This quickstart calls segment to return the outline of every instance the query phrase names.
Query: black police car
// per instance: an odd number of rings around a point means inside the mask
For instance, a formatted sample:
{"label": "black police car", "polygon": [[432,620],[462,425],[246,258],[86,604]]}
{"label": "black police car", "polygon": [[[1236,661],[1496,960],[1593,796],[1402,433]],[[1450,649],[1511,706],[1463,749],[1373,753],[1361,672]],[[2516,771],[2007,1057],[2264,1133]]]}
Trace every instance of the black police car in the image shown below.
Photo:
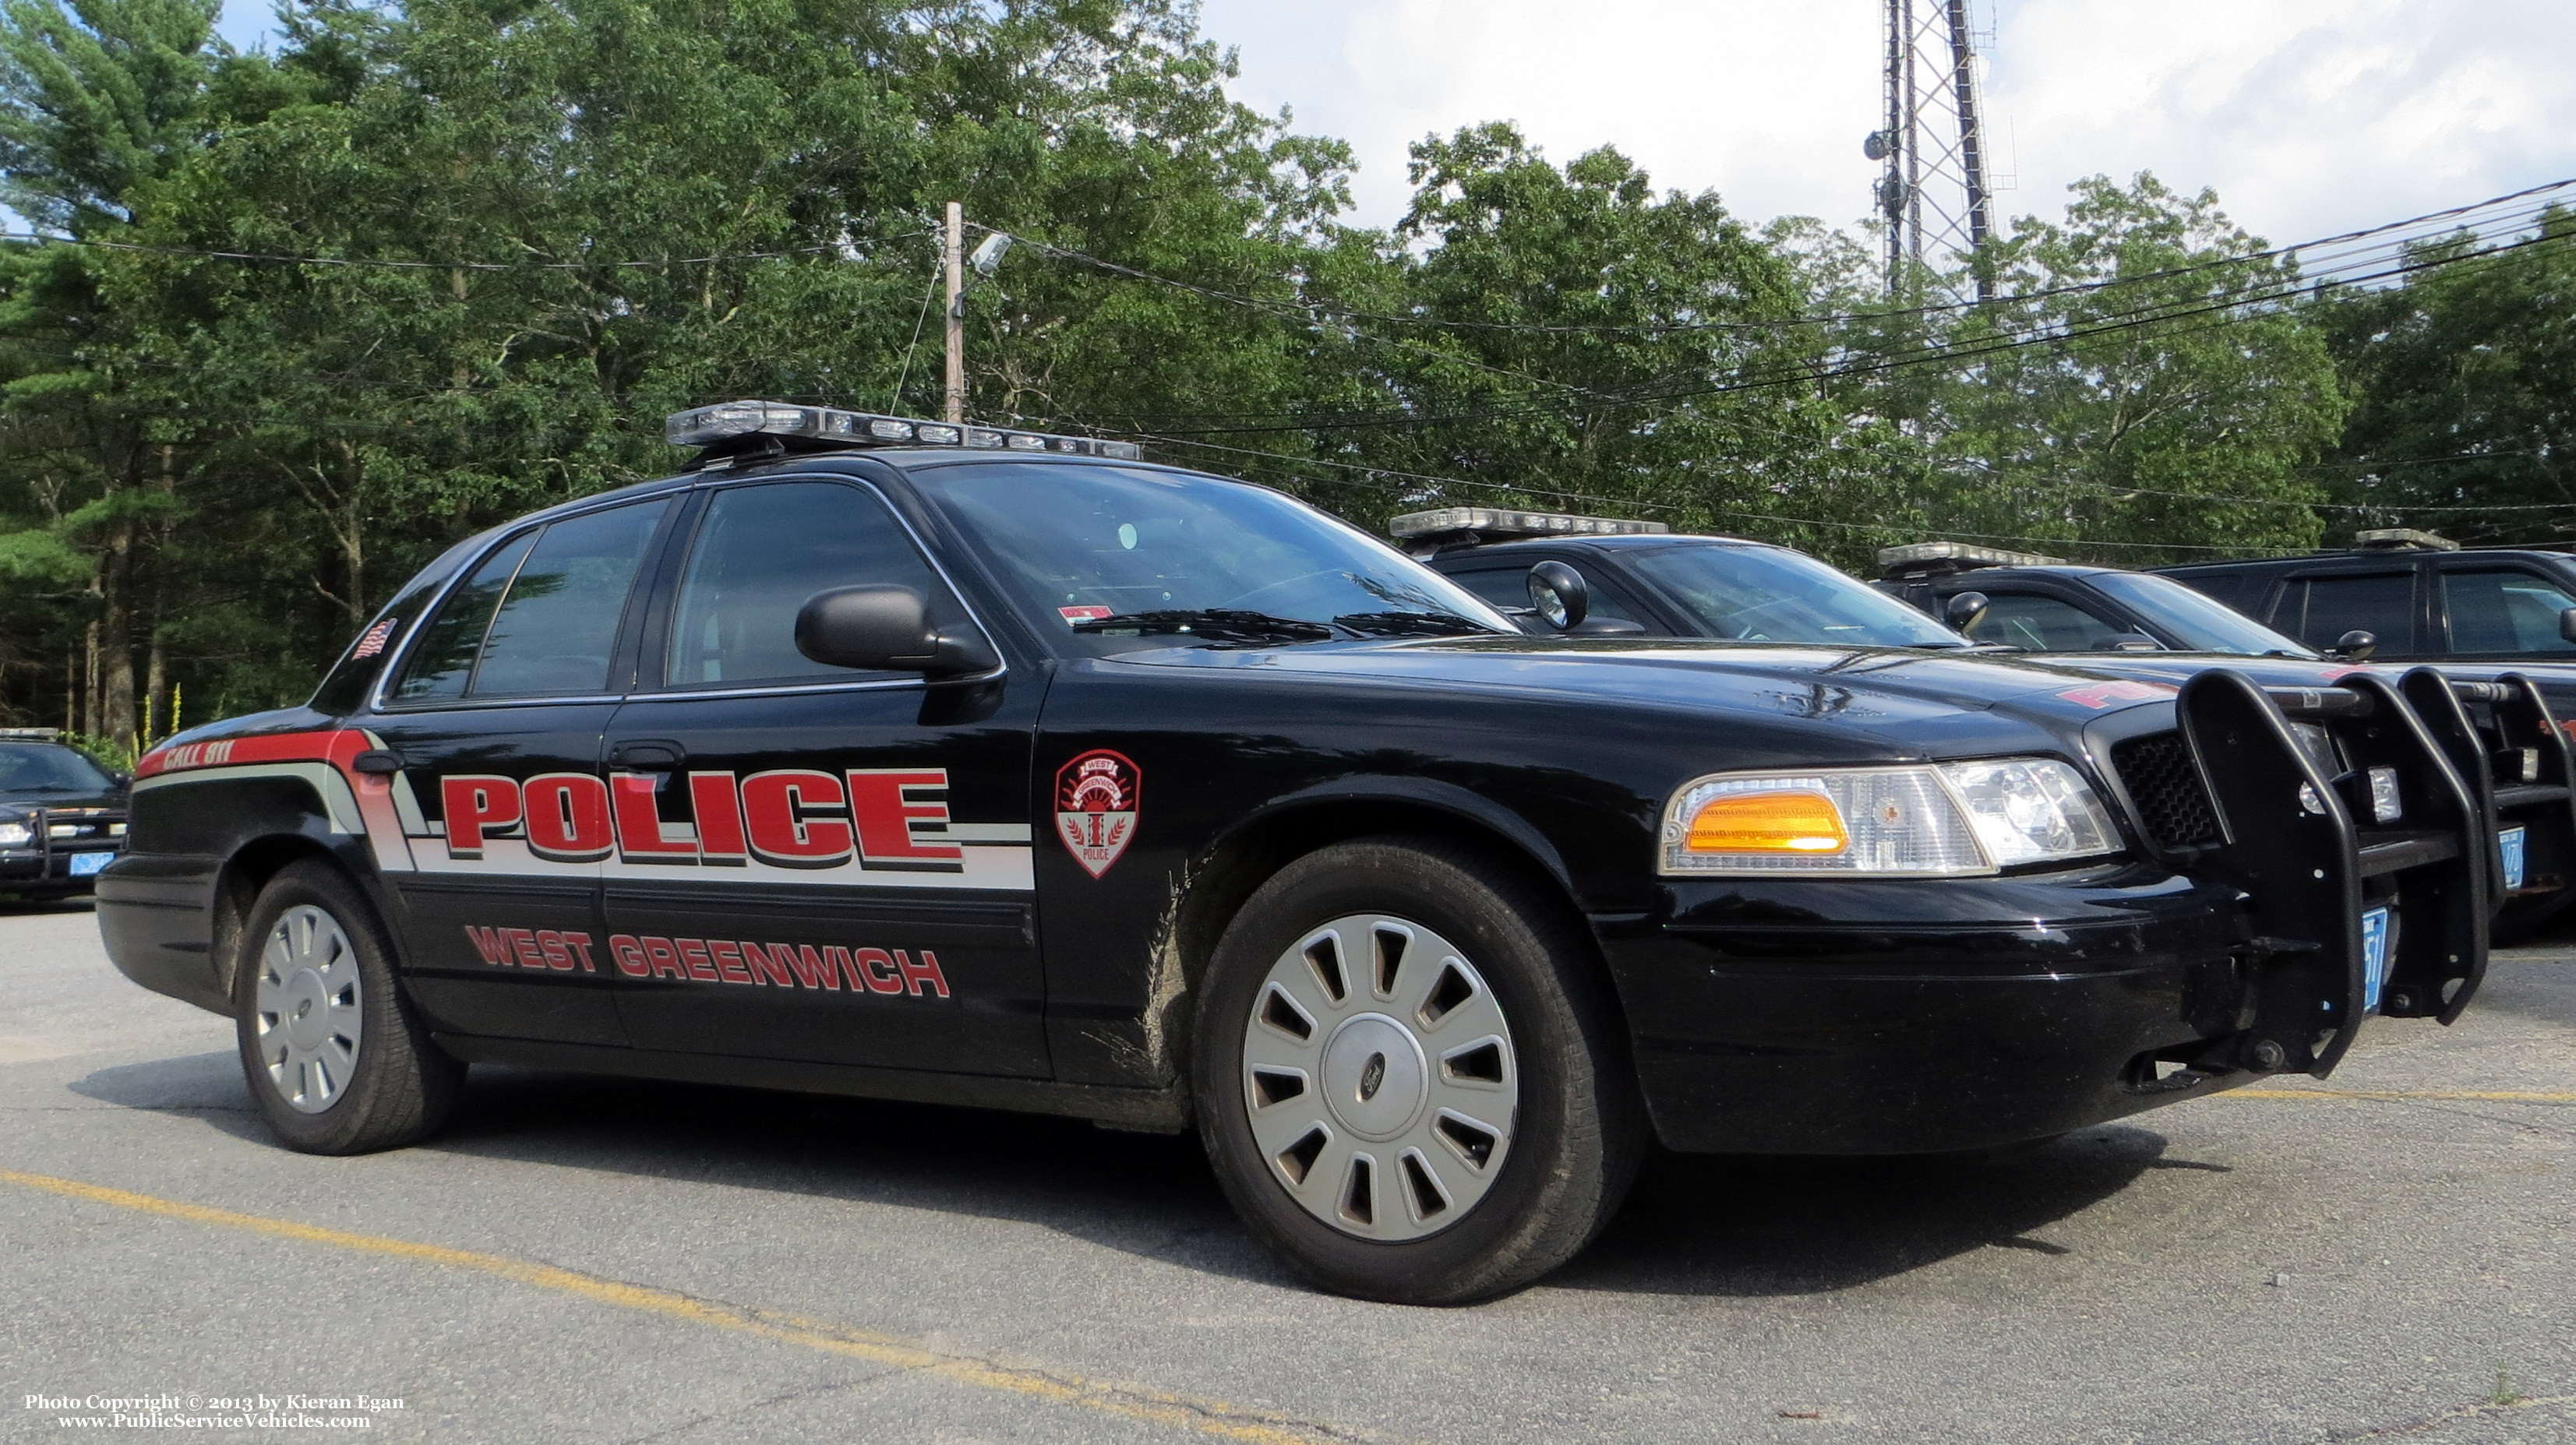
{"label": "black police car", "polygon": [[1953,620],[1968,638],[2034,652],[2063,653],[2170,650],[2182,652],[2360,661],[2375,651],[2376,638],[2366,632],[2338,634],[2326,652],[2287,637],[2202,593],[2156,573],[2066,563],[2064,559],[1946,542],[1930,542],[1879,550],[1880,579],[1873,586],[1933,616]]}
{"label": "black police car", "polygon": [[[2060,559],[1943,541],[1883,549],[1877,556],[1884,575],[1872,585],[1934,616],[1953,618],[1967,637],[2038,653],[2183,652],[2299,660],[2317,666],[2380,660],[2378,635],[2351,622],[2391,623],[2391,618],[2319,614],[2307,618],[2316,632],[2333,632],[2332,648],[2322,652],[2223,605],[2210,595],[2158,573],[2066,564]],[[2476,739],[2462,738],[2455,761],[2466,776],[2488,771],[2499,802],[2499,861],[2506,904],[2497,924],[2499,937],[2526,934],[2576,904],[2576,819],[2558,797],[2564,780],[2562,719],[2576,718],[2576,665],[2494,651],[2484,656],[2443,656],[2442,673],[2456,682],[2493,683],[2511,715],[2499,719],[2485,689],[2472,689],[2464,712]],[[2519,625],[2527,634],[2560,628],[2555,592],[2545,580],[2489,586],[2499,574],[2480,564],[2473,589],[2445,585],[2435,591],[2466,606],[2520,607]],[[2482,769],[2471,760],[2483,751],[2497,766]],[[2421,656],[2403,645],[2391,660]],[[2137,660],[2127,660],[2125,671],[2138,675]],[[2365,585],[2377,574],[2353,574]]]}
{"label": "black police car", "polygon": [[[1324,1287],[1390,1300],[1455,1303],[1516,1287],[1572,1255],[1609,1217],[1643,1148],[1832,1153],[1950,1151],[2039,1138],[2282,1071],[2327,1072],[2371,1015],[2456,1018],[2484,970],[2487,896],[2475,803],[2394,688],[2375,676],[2299,692],[2215,672],[2174,690],[1998,658],[1888,648],[1529,637],[1470,593],[1359,531],[1262,487],[1145,463],[1119,444],[755,402],[675,416],[671,438],[703,449],[685,475],[552,508],[461,544],[404,587],[303,706],[195,729],[144,759],[132,849],[102,880],[101,924],[116,965],[143,985],[235,1016],[253,1097],[291,1147],[349,1153],[418,1140],[454,1108],[467,1062],[494,1061],[1057,1112],[1130,1127],[1198,1129],[1222,1184],[1255,1233]],[[2396,826],[2306,750],[2308,729],[2331,738],[2404,809]]]}
{"label": "black police car", "polygon": [[[1500,607],[1528,601],[1522,611],[1544,630],[1582,635],[1678,636],[1953,649],[2007,648],[2099,676],[2179,689],[2199,672],[2222,666],[2280,688],[2329,686],[2356,670],[2236,614],[2189,588],[2150,574],[2065,565],[2058,559],[1939,541],[1883,550],[1878,557],[1888,576],[1867,586],[1810,556],[1777,545],[1719,536],[1674,536],[1660,523],[1466,506],[1395,518],[1394,531],[1421,557]],[[2386,668],[2440,745],[2485,817],[2497,936],[2525,936],[2576,904],[2576,754],[2557,722],[2551,691],[2576,682],[2576,670],[2488,664],[2434,671]],[[2302,736],[2329,777],[2353,772],[2332,746],[2307,729]],[[2369,652],[2366,633],[2343,638],[2350,652]]]}
{"label": "black police car", "polygon": [[59,898],[91,891],[97,874],[115,857],[123,842],[127,825],[125,780],[83,753],[59,742],[60,731],[48,728],[0,728],[0,894],[29,899]]}

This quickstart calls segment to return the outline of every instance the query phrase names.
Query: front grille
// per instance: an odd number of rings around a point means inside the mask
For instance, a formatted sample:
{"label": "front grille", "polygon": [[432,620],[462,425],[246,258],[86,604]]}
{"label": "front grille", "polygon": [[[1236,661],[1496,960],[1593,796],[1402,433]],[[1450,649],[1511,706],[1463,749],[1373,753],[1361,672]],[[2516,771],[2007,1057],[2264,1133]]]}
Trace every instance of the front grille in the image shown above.
{"label": "front grille", "polygon": [[2171,848],[2216,843],[2221,837],[2215,808],[2180,732],[2164,732],[2125,740],[2113,746],[2110,757],[2149,837],[2160,846]]}

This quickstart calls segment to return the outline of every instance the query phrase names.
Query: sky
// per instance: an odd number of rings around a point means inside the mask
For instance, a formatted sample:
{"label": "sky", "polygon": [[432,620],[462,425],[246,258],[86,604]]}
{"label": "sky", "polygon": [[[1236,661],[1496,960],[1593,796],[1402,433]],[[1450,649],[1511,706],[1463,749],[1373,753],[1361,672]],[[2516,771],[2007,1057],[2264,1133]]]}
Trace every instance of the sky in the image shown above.
{"label": "sky", "polygon": [[[1983,87],[2005,213],[2058,215],[2071,180],[2151,170],[2176,188],[2212,187],[2240,224],[2284,244],[2439,209],[2576,173],[2576,4],[2548,0],[1976,0],[1975,24],[1993,33]],[[1606,142],[1640,162],[1663,188],[1713,189],[1749,220],[1800,213],[1847,225],[1865,216],[1877,167],[1860,152],[1880,113],[1880,0],[1202,0],[1205,32],[1240,51],[1239,99],[1266,110],[1290,106],[1298,129],[1348,139],[1360,158],[1358,221],[1386,225],[1404,209],[1406,145],[1424,135],[1487,119],[1511,119],[1559,162]]]}
{"label": "sky", "polygon": [[[2002,211],[2056,216],[2073,179],[2150,170],[2176,188],[2213,187],[2238,222],[2278,243],[2300,241],[2461,204],[2576,173],[2576,3],[2544,0],[1974,0],[1975,22],[1993,35],[1983,85]],[[1347,139],[1359,156],[1355,221],[1385,226],[1404,210],[1408,143],[1482,120],[1510,119],[1559,162],[1608,143],[1640,162],[1663,188],[1717,191],[1734,211],[1756,222],[1791,213],[1849,225],[1865,215],[1877,169],[1860,151],[1879,114],[1880,0],[1202,0],[1203,30],[1240,53],[1239,98],[1266,111],[1290,108],[1297,129]],[[267,27],[269,0],[229,0],[223,30],[243,44]]]}

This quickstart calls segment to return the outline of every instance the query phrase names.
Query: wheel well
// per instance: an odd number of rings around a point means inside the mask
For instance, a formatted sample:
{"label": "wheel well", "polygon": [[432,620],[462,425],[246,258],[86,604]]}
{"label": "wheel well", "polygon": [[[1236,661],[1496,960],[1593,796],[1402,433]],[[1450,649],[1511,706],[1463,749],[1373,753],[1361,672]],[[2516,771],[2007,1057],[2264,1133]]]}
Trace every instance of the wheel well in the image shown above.
{"label": "wheel well", "polygon": [[229,995],[233,986],[239,941],[258,896],[272,878],[290,864],[305,858],[320,858],[335,867],[341,866],[326,847],[307,836],[288,834],[258,838],[235,852],[219,872],[215,888],[211,945],[221,987]]}
{"label": "wheel well", "polygon": [[1529,878],[1542,896],[1556,901],[1575,936],[1589,939],[1590,927],[1561,879],[1519,842],[1474,818],[1432,805],[1400,799],[1374,798],[1323,802],[1291,809],[1250,824],[1224,839],[1191,876],[1172,927],[1172,947],[1183,973],[1163,1034],[1181,1043],[1170,1062],[1178,1078],[1187,1079],[1188,1019],[1194,1011],[1199,981],[1223,932],[1243,903],[1285,865],[1317,849],[1358,838],[1394,836],[1434,837],[1467,847]]}

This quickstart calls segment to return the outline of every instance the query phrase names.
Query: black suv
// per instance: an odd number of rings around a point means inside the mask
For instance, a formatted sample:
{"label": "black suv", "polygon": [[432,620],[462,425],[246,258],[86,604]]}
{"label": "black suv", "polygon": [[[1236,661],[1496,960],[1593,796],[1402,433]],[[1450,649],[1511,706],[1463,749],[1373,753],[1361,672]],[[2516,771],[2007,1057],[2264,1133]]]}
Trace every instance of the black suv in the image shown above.
{"label": "black suv", "polygon": [[1569,1257],[1608,1219],[1642,1149],[1843,1154],[1957,1150],[2039,1138],[2282,1072],[2327,1073],[2372,1015],[2456,1019],[2482,973],[2492,884],[2478,803],[2386,679],[2274,692],[2235,672],[2160,687],[1952,651],[1539,637],[1381,541],[1266,487],[1146,463],[1115,443],[751,401],[680,414],[669,435],[700,450],[683,475],[558,506],[462,542],[403,587],[301,706],[194,729],[143,760],[131,851],[101,879],[101,924],[114,963],[142,985],[232,1015],[255,1107],[290,1147],[343,1154],[422,1139],[456,1106],[468,1063],[487,1061],[1045,1111],[1142,1128],[1197,1128],[1225,1190],[1257,1235],[1325,1287],[1394,1300],[1452,1303],[1515,1287]]}
{"label": "black suv", "polygon": [[2374,634],[2377,660],[2576,663],[2576,558],[2558,551],[2526,548],[2463,548],[2427,533],[2396,529],[2363,533],[2352,551],[2154,569],[2284,633],[2322,650],[2355,629]]}
{"label": "black suv", "polygon": [[47,728],[0,729],[0,894],[40,900],[90,892],[97,876],[121,849],[127,826],[126,779],[61,741],[59,731]]}

